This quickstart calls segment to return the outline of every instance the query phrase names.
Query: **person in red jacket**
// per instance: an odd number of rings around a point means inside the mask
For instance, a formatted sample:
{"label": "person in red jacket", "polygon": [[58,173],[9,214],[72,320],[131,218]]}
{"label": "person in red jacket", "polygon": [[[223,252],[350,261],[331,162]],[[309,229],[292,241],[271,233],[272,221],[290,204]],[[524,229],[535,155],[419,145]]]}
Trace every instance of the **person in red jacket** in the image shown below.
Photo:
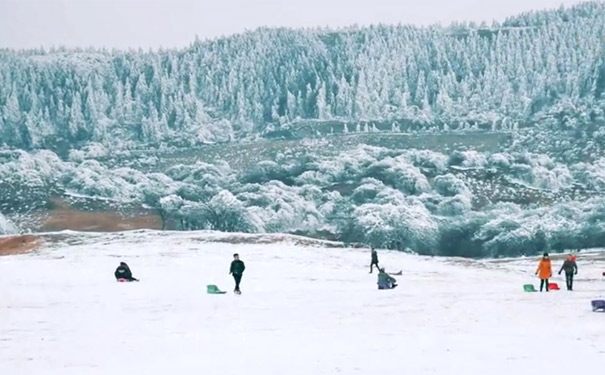
{"label": "person in red jacket", "polygon": [[549,284],[549,279],[552,275],[552,268],[548,253],[543,253],[543,257],[540,261],[537,269],[535,274],[538,275],[541,281],[540,284],[540,293],[545,285],[547,293],[549,290],[548,282]]}

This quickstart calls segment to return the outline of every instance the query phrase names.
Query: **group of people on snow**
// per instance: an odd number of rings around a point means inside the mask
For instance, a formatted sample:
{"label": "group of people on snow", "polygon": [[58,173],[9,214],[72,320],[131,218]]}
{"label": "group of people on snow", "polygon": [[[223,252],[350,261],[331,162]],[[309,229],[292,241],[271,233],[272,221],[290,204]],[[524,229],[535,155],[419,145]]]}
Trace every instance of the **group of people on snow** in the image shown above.
{"label": "group of people on snow", "polygon": [[[548,253],[544,253],[542,258],[535,273],[540,279],[540,292],[543,292],[544,286],[547,293],[549,290],[549,280],[552,275],[552,267],[550,258]],[[567,256],[558,273],[559,275],[565,270],[566,282],[567,291],[573,291],[573,281],[574,275],[577,275],[578,269],[576,262],[576,257],[571,254]]]}
{"label": "group of people on snow", "polygon": [[[378,289],[392,289],[398,286],[396,279],[386,272],[385,268],[379,266],[378,256],[375,249],[371,247],[371,256],[370,273],[373,273],[374,265],[378,270]],[[544,290],[549,291],[549,280],[552,276],[552,264],[548,253],[544,253],[542,258],[535,273],[540,279],[540,293]],[[563,263],[558,273],[560,275],[564,270],[566,278],[566,286],[569,291],[573,291],[573,278],[578,272],[578,268],[576,262],[576,257],[570,254]],[[239,258],[239,254],[235,253],[229,269],[229,274],[233,276],[235,284],[234,292],[241,295],[240,285],[245,267],[244,262]],[[114,274],[117,281],[140,281],[134,277],[128,265],[124,262],[120,262],[120,264],[115,271]]]}
{"label": "group of people on snow", "polygon": [[[379,266],[377,251],[373,248],[371,250],[371,256],[370,273],[372,273],[375,265],[378,270],[378,289],[392,289],[397,286],[396,279],[386,272],[384,268]],[[544,253],[542,258],[539,263],[538,267],[535,274],[539,276],[540,280],[540,292],[544,290],[549,291],[549,280],[552,276],[552,267],[550,258],[548,253]],[[573,291],[573,283],[574,275],[577,275],[578,269],[576,261],[576,257],[570,254],[567,257],[563,263],[558,273],[559,275],[563,272],[565,272],[566,282],[567,291]],[[602,275],[605,276],[605,271]]]}
{"label": "group of people on snow", "polygon": [[[233,260],[230,266],[229,274],[233,276],[235,283],[235,287],[234,292],[237,294],[241,294],[240,285],[245,267],[245,265],[243,261],[239,259],[239,254],[233,254]],[[114,275],[117,281],[124,281],[129,282],[136,281],[138,282],[139,280],[133,277],[132,273],[128,265],[124,262],[120,262],[120,264],[115,271]]]}

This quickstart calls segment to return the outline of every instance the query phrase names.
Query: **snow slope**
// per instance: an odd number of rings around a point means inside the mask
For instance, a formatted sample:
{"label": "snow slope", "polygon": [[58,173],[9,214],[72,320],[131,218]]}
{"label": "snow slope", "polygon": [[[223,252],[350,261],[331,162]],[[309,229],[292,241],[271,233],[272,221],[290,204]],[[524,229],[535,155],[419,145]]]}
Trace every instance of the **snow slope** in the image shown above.
{"label": "snow slope", "polygon": [[[36,254],[0,257],[0,374],[99,374],[122,373],[145,374],[463,374],[547,374],[592,373],[605,362],[605,314],[590,312],[590,299],[605,294],[605,281],[600,275],[605,269],[604,254],[592,253],[579,257],[580,274],[575,292],[522,293],[521,284],[534,280],[535,259],[473,262],[469,260],[421,257],[395,252],[379,252],[380,262],[393,271],[404,269],[399,288],[391,291],[376,290],[376,275],[368,275],[369,251],[365,249],[329,249],[297,246],[291,243],[265,244],[231,244],[199,241],[208,234],[140,231],[114,234],[62,234],[62,240],[48,243]],[[233,252],[239,252],[247,267],[242,284],[243,295],[206,295],[205,284],[215,283],[229,292],[234,284],[227,273]],[[128,262],[141,283],[117,284],[112,274],[120,259]]]}

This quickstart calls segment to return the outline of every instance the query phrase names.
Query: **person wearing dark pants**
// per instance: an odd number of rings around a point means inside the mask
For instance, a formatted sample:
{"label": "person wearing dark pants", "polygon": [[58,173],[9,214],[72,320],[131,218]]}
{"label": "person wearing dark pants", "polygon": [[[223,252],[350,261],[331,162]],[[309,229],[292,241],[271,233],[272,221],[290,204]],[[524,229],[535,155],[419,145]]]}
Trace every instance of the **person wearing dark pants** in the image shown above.
{"label": "person wearing dark pants", "polygon": [[371,248],[371,258],[370,273],[374,272],[373,271],[373,266],[376,266],[377,269],[379,269],[378,258],[376,250],[373,248]]}
{"label": "person wearing dark pants", "polygon": [[572,255],[569,255],[563,264],[558,274],[560,275],[562,271],[565,271],[566,279],[566,284],[568,292],[573,290],[573,279],[575,274],[576,276],[578,271],[577,269],[577,265]]}
{"label": "person wearing dark pants", "polygon": [[548,253],[544,253],[542,258],[536,271],[535,274],[538,275],[541,281],[540,284],[540,292],[542,292],[544,285],[546,288],[546,292],[550,291],[549,290],[549,279],[552,275],[552,268]]}
{"label": "person wearing dark pants", "polygon": [[237,253],[233,255],[234,259],[231,264],[230,270],[230,274],[232,274],[234,278],[235,282],[235,287],[234,292],[238,294],[241,294],[240,288],[240,284],[245,268],[245,266],[244,262],[239,259],[239,255]]}

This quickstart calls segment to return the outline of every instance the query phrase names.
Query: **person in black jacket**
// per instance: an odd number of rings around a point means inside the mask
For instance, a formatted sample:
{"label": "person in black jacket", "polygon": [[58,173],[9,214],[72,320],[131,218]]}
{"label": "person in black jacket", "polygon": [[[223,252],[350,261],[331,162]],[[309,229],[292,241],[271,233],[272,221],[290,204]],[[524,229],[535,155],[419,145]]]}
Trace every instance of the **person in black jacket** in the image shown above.
{"label": "person in black jacket", "polygon": [[562,271],[565,271],[566,279],[566,284],[568,292],[573,290],[573,278],[575,273],[576,275],[578,271],[576,262],[573,260],[573,256],[571,255],[570,254],[564,262],[559,272],[557,273],[560,275]]}
{"label": "person in black jacket", "polygon": [[139,280],[133,277],[130,269],[128,265],[124,262],[120,262],[120,264],[116,270],[114,274],[116,278],[116,280],[123,279],[130,281],[139,281]]}
{"label": "person in black jacket", "polygon": [[373,271],[373,266],[375,265],[377,269],[379,269],[378,258],[376,250],[373,248],[371,248],[371,258],[370,273],[374,272]]}
{"label": "person in black jacket", "polygon": [[233,255],[234,259],[231,264],[229,274],[233,275],[235,282],[235,286],[234,293],[241,294],[240,288],[240,284],[244,270],[245,270],[245,266],[244,262],[239,259],[239,255],[237,253]]}

